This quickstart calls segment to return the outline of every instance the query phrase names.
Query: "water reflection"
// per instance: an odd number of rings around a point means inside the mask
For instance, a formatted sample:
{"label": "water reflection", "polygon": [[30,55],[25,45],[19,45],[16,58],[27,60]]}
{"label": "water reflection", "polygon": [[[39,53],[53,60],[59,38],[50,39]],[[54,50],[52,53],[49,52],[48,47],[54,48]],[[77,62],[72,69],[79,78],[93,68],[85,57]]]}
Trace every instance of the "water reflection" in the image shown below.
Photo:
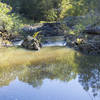
{"label": "water reflection", "polygon": [[7,68],[9,69],[0,67],[0,87],[6,86],[10,86],[9,85],[11,81],[16,79],[17,76],[18,78],[18,80],[22,82],[27,83],[33,87],[35,88],[37,87],[41,87],[43,85],[43,81],[46,79],[54,80],[56,79],[65,82],[67,85],[67,83],[72,81],[73,79],[77,79],[78,76],[78,81],[84,89],[86,91],[91,91],[94,97],[98,95],[100,91],[100,63],[99,61],[100,57],[88,56],[80,54],[76,52],[72,52],[71,50],[70,54],[72,55],[68,56],[65,53],[65,57],[63,54],[63,60],[62,57],[56,59],[51,63],[49,63],[49,64],[45,62],[45,64],[34,66],[25,67]]}
{"label": "water reflection", "polygon": [[0,67],[0,87],[7,86],[9,85],[11,81],[15,80],[18,75],[22,72],[22,69],[24,70],[26,68],[21,67],[23,68],[18,68],[19,67],[14,68],[16,67],[12,68],[6,68]]}
{"label": "water reflection", "polygon": [[19,76],[19,80],[23,81],[24,82],[28,83],[34,87],[41,86],[42,85],[42,81],[47,78],[53,80],[54,79],[58,79],[62,81],[66,81],[67,82],[76,77],[76,75],[77,75],[75,71],[72,71],[75,69],[71,69],[73,68],[66,65],[61,66],[63,65],[48,65],[50,66],[46,66],[34,67],[36,68],[32,67],[28,67],[27,70],[27,72],[25,72]]}
{"label": "water reflection", "polygon": [[78,75],[79,81],[85,90],[87,91],[91,90],[93,94],[94,97],[98,95],[99,93],[100,95],[99,91],[100,93],[100,64],[98,56],[96,59],[96,57],[90,58],[92,57],[87,57],[87,59],[86,59],[82,57],[81,59],[80,66],[78,68]]}

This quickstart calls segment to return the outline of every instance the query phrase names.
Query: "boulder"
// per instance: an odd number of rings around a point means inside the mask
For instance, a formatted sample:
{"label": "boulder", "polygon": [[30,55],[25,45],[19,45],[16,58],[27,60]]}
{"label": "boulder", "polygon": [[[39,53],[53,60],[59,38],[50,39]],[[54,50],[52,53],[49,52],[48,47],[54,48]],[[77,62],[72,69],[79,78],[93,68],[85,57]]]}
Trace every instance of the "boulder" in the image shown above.
{"label": "boulder", "polygon": [[23,43],[21,45],[22,47],[27,49],[34,50],[40,50],[41,45],[40,44],[38,40],[30,36],[28,36],[28,37],[24,39]]}

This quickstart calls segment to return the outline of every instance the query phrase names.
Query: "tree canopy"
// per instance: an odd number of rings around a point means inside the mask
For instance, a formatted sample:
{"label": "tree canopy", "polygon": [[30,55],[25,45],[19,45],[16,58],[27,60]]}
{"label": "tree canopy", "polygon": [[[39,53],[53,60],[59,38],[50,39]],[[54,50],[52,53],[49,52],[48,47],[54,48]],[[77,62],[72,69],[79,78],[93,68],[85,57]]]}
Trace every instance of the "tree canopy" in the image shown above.
{"label": "tree canopy", "polygon": [[98,8],[100,8],[98,4],[99,4],[99,1],[95,0],[1,0],[1,1],[6,3],[13,7],[12,12],[14,12],[19,13],[24,16],[30,19],[39,20],[39,21],[42,20],[47,20],[49,21],[61,19],[67,16],[77,16],[86,14],[90,11],[92,10],[95,11],[100,9]]}

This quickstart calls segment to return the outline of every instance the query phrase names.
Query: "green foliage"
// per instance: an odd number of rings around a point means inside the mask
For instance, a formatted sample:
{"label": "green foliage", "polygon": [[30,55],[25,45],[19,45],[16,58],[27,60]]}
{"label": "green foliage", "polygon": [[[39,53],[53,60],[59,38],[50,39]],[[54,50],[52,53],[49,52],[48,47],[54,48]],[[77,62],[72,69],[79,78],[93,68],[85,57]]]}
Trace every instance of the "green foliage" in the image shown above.
{"label": "green foliage", "polygon": [[35,32],[33,36],[33,38],[36,38],[41,31],[37,31],[39,32]]}
{"label": "green foliage", "polygon": [[56,21],[58,17],[57,15],[57,11],[54,9],[49,10],[48,13],[47,11],[45,16],[47,21]]}
{"label": "green foliage", "polygon": [[13,25],[11,31],[16,33],[16,34],[20,32],[22,30],[20,30],[23,26],[22,20],[20,20],[20,16],[19,15],[15,15],[15,14],[11,16],[12,18]]}
{"label": "green foliage", "polygon": [[67,16],[77,16],[84,15],[88,13],[92,10],[94,11],[95,10],[100,6],[97,6],[97,3],[100,1],[92,0],[62,0],[61,4],[60,8],[61,6],[60,18],[63,18]]}
{"label": "green foliage", "polygon": [[93,10],[98,10],[99,12],[100,8],[99,5],[100,1],[94,0],[1,0],[1,1],[5,2],[10,5],[11,5],[13,9],[12,11],[15,12],[19,13],[24,16],[30,19],[32,19],[36,21],[42,21],[40,20],[49,21],[55,21],[63,18],[69,16],[77,16],[84,15],[91,11],[91,10],[95,11]]}
{"label": "green foliage", "polygon": [[59,6],[59,4],[61,0],[1,0],[4,2],[12,6],[13,10],[11,11],[19,13],[24,16],[30,19],[37,20],[37,21],[46,20],[51,20],[49,21],[54,20],[58,19],[57,18],[57,10]]}
{"label": "green foliage", "polygon": [[[0,0],[3,2],[8,3],[6,4],[0,2],[0,23],[2,23],[4,24],[6,29],[8,30],[16,33],[19,32],[21,27],[25,24],[30,24],[30,25],[34,24],[34,20],[35,22],[39,21],[40,23],[42,19],[42,22],[54,22],[62,19],[69,16],[82,16],[85,18],[78,18],[78,20],[71,19],[70,21],[70,25],[71,23],[73,24],[74,22],[74,29],[70,29],[69,27],[62,26],[69,32],[67,33],[74,34],[78,34],[83,30],[84,30],[87,25],[95,23],[98,18],[98,15],[95,14],[95,11],[98,11],[99,13],[100,8],[98,4],[100,3],[99,1],[93,0]],[[20,17],[20,13],[22,15],[23,17]],[[28,20],[26,19],[27,17],[28,19]],[[10,13],[13,12],[15,13]]]}
{"label": "green foliage", "polygon": [[4,3],[1,3],[0,1],[0,26],[3,26],[7,31],[12,33],[16,33],[20,31],[20,27],[22,26],[22,21],[21,23],[20,16],[18,15],[13,14],[15,13],[11,13],[12,9],[10,6]]}
{"label": "green foliage", "polygon": [[7,5],[0,2],[0,20],[1,24],[0,22],[1,25],[5,25],[5,27],[8,31],[9,30],[11,29],[13,24],[11,16],[7,14],[11,11],[11,7],[9,6],[8,8]]}

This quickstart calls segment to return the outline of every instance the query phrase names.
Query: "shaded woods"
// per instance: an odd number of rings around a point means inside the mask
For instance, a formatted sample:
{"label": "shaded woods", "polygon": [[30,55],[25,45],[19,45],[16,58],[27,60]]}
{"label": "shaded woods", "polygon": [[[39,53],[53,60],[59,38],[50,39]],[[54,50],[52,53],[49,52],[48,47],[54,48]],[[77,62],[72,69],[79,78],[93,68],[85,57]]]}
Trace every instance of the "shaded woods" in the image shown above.
{"label": "shaded woods", "polygon": [[6,3],[12,7],[12,12],[14,13],[18,13],[25,17],[26,17],[35,21],[38,20],[36,21],[41,21],[41,20],[45,21],[50,20],[50,21],[59,20],[65,17],[70,16],[81,16],[86,14],[90,12],[91,11],[99,11],[100,7],[99,9],[99,0],[98,1],[94,0],[16,0],[18,1],[12,0],[0,0],[5,3]]}

